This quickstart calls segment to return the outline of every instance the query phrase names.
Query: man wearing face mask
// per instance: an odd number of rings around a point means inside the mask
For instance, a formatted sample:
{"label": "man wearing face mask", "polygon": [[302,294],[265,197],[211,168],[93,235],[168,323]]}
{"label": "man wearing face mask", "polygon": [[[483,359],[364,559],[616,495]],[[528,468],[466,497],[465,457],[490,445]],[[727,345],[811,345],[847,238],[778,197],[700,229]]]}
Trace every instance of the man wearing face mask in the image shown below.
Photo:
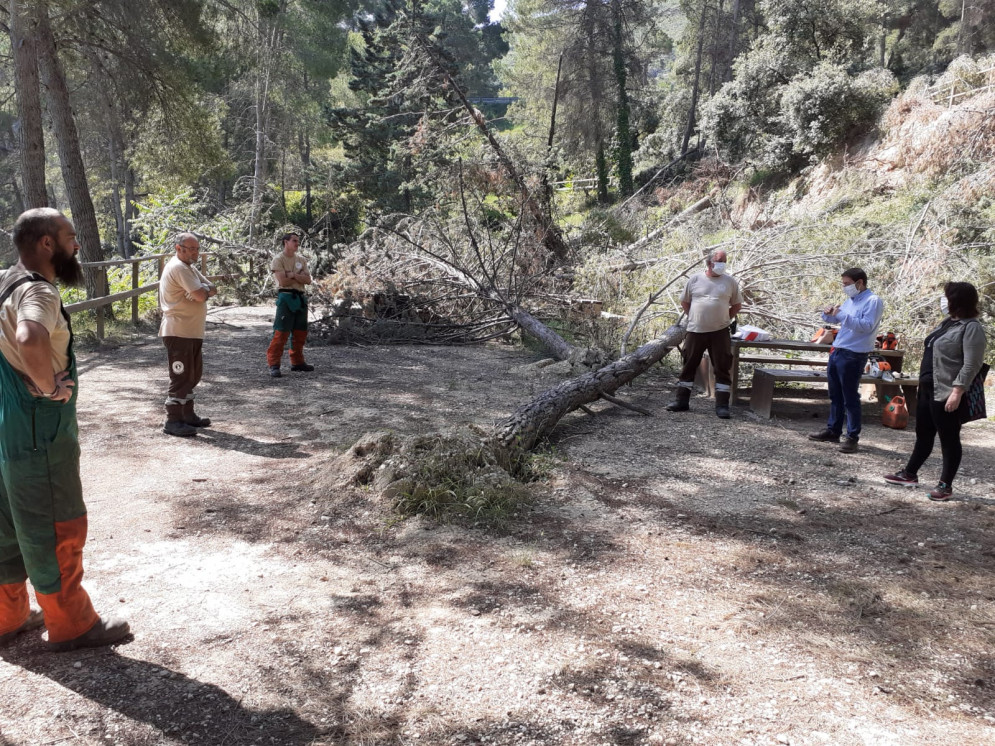
{"label": "man wearing face mask", "polygon": [[820,315],[824,322],[839,325],[839,330],[830,353],[827,370],[830,405],[829,418],[825,429],[807,436],[813,441],[839,443],[845,422],[847,431],[839,450],[844,453],[857,453],[861,424],[861,405],[859,385],[869,354],[874,348],[877,332],[883,313],[883,302],[867,288],[867,275],[861,268],[849,268],[841,274],[843,290],[848,299],[840,306],[827,306]]}
{"label": "man wearing face mask", "polygon": [[726,274],[727,252],[721,249],[713,249],[706,258],[706,271],[690,277],[680,300],[682,307],[688,316],[687,333],[684,344],[684,362],[674,400],[665,409],[675,412],[688,410],[696,371],[706,350],[709,354],[715,377],[716,416],[725,419],[730,418],[731,371],[733,362],[729,327],[742,305],[742,297],[738,282]]}

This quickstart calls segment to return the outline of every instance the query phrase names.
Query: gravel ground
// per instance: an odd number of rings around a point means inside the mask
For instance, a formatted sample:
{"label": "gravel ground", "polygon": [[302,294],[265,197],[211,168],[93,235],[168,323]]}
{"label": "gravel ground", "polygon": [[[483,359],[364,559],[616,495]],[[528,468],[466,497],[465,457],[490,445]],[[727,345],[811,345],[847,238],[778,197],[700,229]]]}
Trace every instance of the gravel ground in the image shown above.
{"label": "gravel ground", "polygon": [[175,439],[160,433],[166,377],[163,349],[152,335],[81,353],[80,413],[84,484],[91,515],[86,584],[99,610],[127,615],[134,640],[112,649],[49,655],[35,634],[0,652],[0,745],[119,744],[995,744],[995,549],[995,425],[975,422],[965,430],[965,460],[954,503],[930,504],[924,490],[888,487],[879,479],[910,450],[914,434],[883,429],[871,405],[861,452],[851,457],[804,439],[826,413],[822,399],[777,400],[775,420],[758,420],[740,405],[729,422],[715,419],[709,400],[695,397],[691,413],[663,412],[674,376],[659,368],[621,394],[655,413],[648,418],[601,403],[594,414],[567,417],[542,455],[548,477],[533,485],[534,503],[502,526],[443,526],[421,519],[397,520],[371,491],[337,489],[326,464],[368,431],[427,432],[465,421],[489,425],[552,382],[510,372],[537,357],[518,348],[313,348],[317,372],[269,379],[263,359],[271,308],[229,308],[211,312],[198,411],[216,423],[196,439]]}

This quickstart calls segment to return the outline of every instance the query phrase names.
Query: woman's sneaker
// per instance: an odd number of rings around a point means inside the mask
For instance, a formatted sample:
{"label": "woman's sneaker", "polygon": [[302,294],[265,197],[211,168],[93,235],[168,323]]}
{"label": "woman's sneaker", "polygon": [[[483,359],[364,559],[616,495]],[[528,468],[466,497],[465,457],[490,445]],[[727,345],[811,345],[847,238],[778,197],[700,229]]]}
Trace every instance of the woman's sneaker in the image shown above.
{"label": "woman's sneaker", "polygon": [[884,480],[890,484],[912,486],[917,485],[919,481],[917,475],[910,473],[904,469],[902,469],[895,473],[883,475]]}
{"label": "woman's sneaker", "polygon": [[946,483],[941,481],[929,494],[928,496],[931,501],[945,501],[949,500],[953,497],[952,488]]}

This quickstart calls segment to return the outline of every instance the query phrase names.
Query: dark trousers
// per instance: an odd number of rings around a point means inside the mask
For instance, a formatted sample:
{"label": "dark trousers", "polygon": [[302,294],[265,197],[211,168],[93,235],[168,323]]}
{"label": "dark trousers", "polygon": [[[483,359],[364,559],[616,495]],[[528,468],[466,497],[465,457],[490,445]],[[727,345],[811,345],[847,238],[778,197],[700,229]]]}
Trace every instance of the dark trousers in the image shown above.
{"label": "dark trousers", "polygon": [[704,353],[708,352],[713,368],[717,391],[729,391],[731,384],[731,370],[733,361],[729,328],[705,333],[688,332],[684,342],[684,365],[680,374],[680,383],[686,386],[693,385],[696,370],[700,364]]}
{"label": "dark trousers", "polygon": [[939,435],[942,457],[942,468],[940,480],[951,486],[962,459],[962,448],[960,437],[962,423],[960,410],[945,412],[945,401],[934,401],[934,388],[931,383],[919,387],[917,395],[916,420],[916,439],[913,451],[906,466],[906,471],[915,475],[932,452],[936,436]]}
{"label": "dark trousers", "polygon": [[845,419],[848,438],[858,439],[861,431],[861,402],[859,392],[859,385],[868,357],[868,353],[860,353],[841,348],[834,348],[830,354],[827,368],[828,384],[830,399],[830,411],[827,428],[837,436],[842,434]]}
{"label": "dark trousers", "polygon": [[192,398],[192,392],[201,379],[203,370],[202,355],[203,340],[179,337],[165,336],[162,340],[167,351],[170,383],[168,393],[168,399],[180,404]]}

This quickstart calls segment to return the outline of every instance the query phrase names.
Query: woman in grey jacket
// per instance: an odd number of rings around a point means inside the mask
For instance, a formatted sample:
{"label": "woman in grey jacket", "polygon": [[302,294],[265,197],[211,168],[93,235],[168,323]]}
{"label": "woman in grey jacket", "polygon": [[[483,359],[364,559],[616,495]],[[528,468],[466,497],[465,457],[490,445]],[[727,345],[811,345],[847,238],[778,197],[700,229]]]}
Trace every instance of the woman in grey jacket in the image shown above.
{"label": "woman in grey jacket", "polygon": [[942,456],[942,469],[939,484],[929,494],[929,500],[944,501],[952,497],[952,484],[962,458],[960,435],[966,404],[962,396],[980,370],[984,360],[986,338],[979,317],[979,294],[972,284],[964,282],[947,282],[941,302],[941,311],[949,316],[926,338],[920,371],[916,413],[916,439],[913,451],[904,469],[883,478],[891,484],[913,485],[918,483],[918,471],[932,451],[936,435],[939,434]]}

